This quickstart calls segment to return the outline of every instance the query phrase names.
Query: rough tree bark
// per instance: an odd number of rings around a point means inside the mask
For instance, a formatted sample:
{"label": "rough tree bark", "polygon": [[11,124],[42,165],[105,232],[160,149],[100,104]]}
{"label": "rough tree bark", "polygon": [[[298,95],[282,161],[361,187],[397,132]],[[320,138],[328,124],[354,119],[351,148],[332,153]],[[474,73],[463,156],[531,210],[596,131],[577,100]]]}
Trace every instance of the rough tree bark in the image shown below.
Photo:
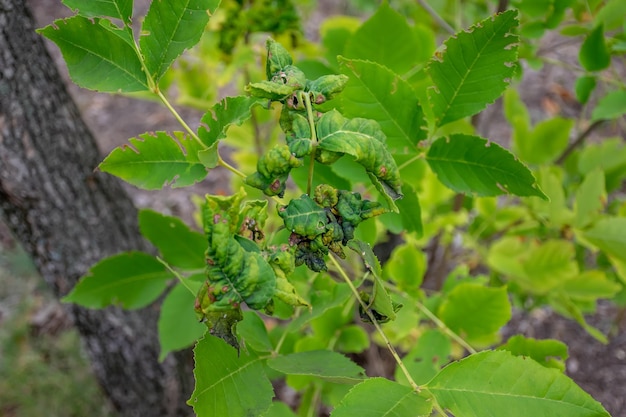
{"label": "rough tree bark", "polygon": [[[138,232],[135,208],[115,178],[93,171],[101,159],[92,135],[82,120],[76,106],[67,92],[40,36],[35,33],[32,18],[23,0],[0,0],[0,214],[26,250],[30,253],[43,277],[58,297],[66,294],[91,265],[104,257],[123,250],[136,249],[150,250]],[[121,416],[181,416],[190,414],[190,408],[183,403],[189,395],[191,386],[190,360],[170,357],[162,364],[157,362],[159,346],[156,335],[156,308],[149,308],[132,313],[113,308],[95,311],[68,305],[69,311],[91,357],[96,376]]]}

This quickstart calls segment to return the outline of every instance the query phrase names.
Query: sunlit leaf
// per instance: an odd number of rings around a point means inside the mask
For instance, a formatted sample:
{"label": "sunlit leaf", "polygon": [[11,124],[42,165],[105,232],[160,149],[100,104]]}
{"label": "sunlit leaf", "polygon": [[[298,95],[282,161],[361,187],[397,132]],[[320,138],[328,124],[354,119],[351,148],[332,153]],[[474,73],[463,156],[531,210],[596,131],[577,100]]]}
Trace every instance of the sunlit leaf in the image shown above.
{"label": "sunlit leaf", "polygon": [[315,376],[331,382],[354,384],[364,379],[364,370],[349,359],[343,355],[336,352],[324,350],[299,352],[269,359],[266,364],[271,368],[288,375],[304,375]]}
{"label": "sunlit leaf", "polygon": [[122,20],[125,23],[130,23],[131,19],[133,4],[133,0],[98,0],[94,1],[74,0],[63,0],[63,3],[68,7],[79,14],[88,17],[99,17],[106,16]]}

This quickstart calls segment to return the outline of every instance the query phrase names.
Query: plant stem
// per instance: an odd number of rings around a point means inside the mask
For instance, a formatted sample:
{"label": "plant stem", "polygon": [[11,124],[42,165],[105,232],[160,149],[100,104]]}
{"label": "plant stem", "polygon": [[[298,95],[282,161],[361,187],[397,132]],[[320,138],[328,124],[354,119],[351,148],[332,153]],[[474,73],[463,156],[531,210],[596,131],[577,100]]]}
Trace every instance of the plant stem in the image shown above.
{"label": "plant stem", "polygon": [[313,177],[314,171],[315,153],[315,147],[317,143],[317,139],[314,120],[312,104],[308,93],[300,93],[300,99],[304,98],[304,101],[307,112],[307,116],[311,133],[311,140],[313,143],[313,149],[310,156],[310,160],[309,167],[307,183],[307,194],[311,196]]}
{"label": "plant stem", "polygon": [[559,165],[563,163],[568,156],[578,147],[583,144],[586,139],[591,133],[592,131],[604,122],[604,120],[597,120],[590,125],[584,131],[580,133],[578,137],[572,142],[569,145],[563,152],[555,161],[555,164]]}
{"label": "plant stem", "polygon": [[422,389],[413,379],[402,361],[400,357],[367,305],[364,303],[355,287],[345,271],[336,259],[335,255],[331,254],[329,257],[331,261],[341,276],[348,285],[356,298],[366,313],[379,334],[385,342],[387,348],[394,358],[397,364],[407,379],[413,390],[419,393]]}
{"label": "plant stem", "polygon": [[445,30],[453,35],[457,32],[435,11],[425,0],[417,0],[418,4],[427,11],[436,22]]}
{"label": "plant stem", "polygon": [[186,131],[194,140],[200,144],[203,149],[207,149],[207,147],[201,140],[197,135],[188,125],[170,103],[160,90],[157,89],[155,92],[161,101]]}
{"label": "plant stem", "polygon": [[453,339],[469,352],[472,354],[474,354],[478,352],[462,338],[453,331],[427,308],[421,302],[417,302],[417,305],[421,312],[423,313],[441,329],[445,333]]}
{"label": "plant stem", "polygon": [[185,279],[166,262],[162,259],[162,258],[158,257],[156,259],[168,269],[178,280],[194,297],[196,296],[196,292],[189,286]]}

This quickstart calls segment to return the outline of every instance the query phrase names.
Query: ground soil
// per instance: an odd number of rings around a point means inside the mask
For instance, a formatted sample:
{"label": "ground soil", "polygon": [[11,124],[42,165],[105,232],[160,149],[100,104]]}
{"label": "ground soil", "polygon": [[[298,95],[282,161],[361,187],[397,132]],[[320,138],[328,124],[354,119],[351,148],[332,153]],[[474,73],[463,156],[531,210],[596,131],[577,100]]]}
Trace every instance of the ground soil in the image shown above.
{"label": "ground soil", "polygon": [[[610,337],[609,343],[605,345],[592,338],[579,325],[546,310],[539,310],[529,314],[515,313],[514,318],[504,331],[505,335],[518,333],[539,338],[554,338],[564,341],[570,348],[567,364],[567,374],[604,405],[614,417],[626,417],[626,321],[623,317],[625,312],[607,304],[601,304],[596,314],[589,318],[590,322]],[[82,90],[70,83],[66,75],[70,90],[97,139],[103,154],[125,143],[128,138],[150,130],[179,130],[179,126],[171,115],[156,103],[140,101],[121,96],[113,96]],[[573,84],[576,77],[564,67],[546,66],[540,72],[526,69],[521,90],[524,101],[529,105],[534,120],[539,120],[549,115],[560,114],[566,116],[576,115],[582,110],[573,98]],[[151,207],[162,212],[188,217],[193,208],[189,200],[190,190],[168,190],[160,192],[144,192],[128,186],[128,190],[139,207]],[[480,133],[493,140],[505,144],[509,142],[510,131],[503,120],[501,107],[496,104],[490,108],[478,120]],[[60,0],[28,0],[40,28],[57,18],[70,15],[60,4]],[[541,53],[555,55],[556,59],[566,62],[576,60],[578,46],[573,41],[556,37],[548,40]],[[219,171],[197,187],[190,191],[201,194],[219,189],[224,177]],[[198,111],[183,110],[183,116],[193,124],[198,122],[201,115]],[[60,70],[67,75],[66,68],[56,48],[51,46],[51,51]],[[135,2],[138,9],[146,9],[144,0]],[[615,134],[624,134],[619,126],[612,126]]]}

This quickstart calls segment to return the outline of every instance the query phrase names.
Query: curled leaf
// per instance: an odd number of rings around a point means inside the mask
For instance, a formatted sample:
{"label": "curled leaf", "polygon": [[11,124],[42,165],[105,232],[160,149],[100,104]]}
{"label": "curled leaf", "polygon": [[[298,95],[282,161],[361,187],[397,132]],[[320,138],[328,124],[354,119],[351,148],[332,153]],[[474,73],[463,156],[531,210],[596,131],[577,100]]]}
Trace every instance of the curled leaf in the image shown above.
{"label": "curled leaf", "polygon": [[256,172],[246,178],[246,183],[251,186],[262,190],[266,195],[271,196],[277,195],[283,196],[286,185],[286,181],[291,170],[302,165],[302,160],[293,154],[288,145],[278,145],[265,154],[258,160]]}
{"label": "curled leaf", "polygon": [[286,49],[282,45],[271,38],[268,38],[266,42],[267,55],[266,70],[267,79],[270,81],[275,74],[293,63],[292,57]]}

